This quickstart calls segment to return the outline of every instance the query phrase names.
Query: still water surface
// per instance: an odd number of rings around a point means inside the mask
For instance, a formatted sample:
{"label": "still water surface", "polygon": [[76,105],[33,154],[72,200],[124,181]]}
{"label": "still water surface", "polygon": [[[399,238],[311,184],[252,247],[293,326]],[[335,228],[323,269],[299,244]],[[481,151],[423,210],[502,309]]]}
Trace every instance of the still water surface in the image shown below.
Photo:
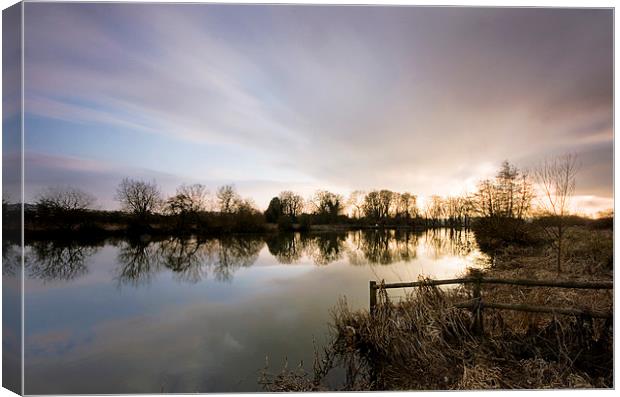
{"label": "still water surface", "polygon": [[[203,240],[171,238],[155,241],[110,240],[98,245],[34,241],[26,250],[25,313],[25,386],[27,394],[200,392],[261,391],[257,379],[268,355],[272,371],[280,370],[286,358],[291,366],[303,360],[310,369],[313,356],[313,337],[319,344],[326,339],[330,310],[344,295],[352,308],[368,308],[368,280],[413,281],[421,275],[443,278],[463,273],[467,267],[480,265],[485,261],[470,233],[437,230],[421,233],[386,231],[362,231],[339,233],[239,236]],[[405,293],[402,289],[391,292],[395,298]],[[337,372],[332,382],[340,381]]]}

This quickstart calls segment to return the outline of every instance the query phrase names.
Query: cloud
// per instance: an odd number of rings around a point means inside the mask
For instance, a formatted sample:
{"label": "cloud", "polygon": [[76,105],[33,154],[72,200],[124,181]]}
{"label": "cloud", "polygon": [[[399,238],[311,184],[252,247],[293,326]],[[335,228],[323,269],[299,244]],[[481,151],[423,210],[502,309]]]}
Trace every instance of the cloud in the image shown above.
{"label": "cloud", "polygon": [[[225,179],[211,178],[202,178],[198,179],[185,176],[161,172],[152,169],[132,167],[107,162],[72,156],[51,155],[37,152],[27,152],[25,158],[26,169],[25,178],[26,185],[25,194],[25,200],[30,203],[34,201],[39,193],[50,186],[74,186],[93,194],[97,197],[97,204],[100,208],[113,209],[118,209],[119,205],[114,196],[118,185],[123,178],[127,177],[149,181],[154,180],[159,186],[162,193],[165,197],[172,195],[180,184],[202,183],[206,185],[213,198],[218,187],[231,182]],[[315,184],[310,182],[296,182],[249,178],[236,180],[234,186],[243,197],[251,197],[260,208],[266,208],[270,199],[280,191],[290,189],[308,197],[314,192]],[[337,186],[328,186],[328,188],[337,189]]]}
{"label": "cloud", "polygon": [[[559,151],[591,152],[612,144],[612,15],[611,10],[367,7],[221,6],[210,5],[36,4],[27,5],[26,104],[29,113],[82,123],[107,124],[172,137],[182,141],[244,147],[263,154],[261,162],[303,175],[318,186],[335,186],[340,190],[383,188],[413,191],[421,195],[444,194],[465,189],[477,178],[488,176],[488,163],[498,165],[504,158],[525,165]],[[278,173],[258,175],[260,167],[246,165],[246,179],[280,180]],[[612,165],[608,158],[587,160],[604,175],[610,174]],[[610,181],[600,177],[592,190],[610,192]]]}
{"label": "cloud", "polygon": [[613,198],[601,197],[590,195],[583,196],[581,195],[577,195],[572,198],[569,208],[576,213],[583,214],[590,216],[596,216],[598,212],[614,208],[614,202]]}
{"label": "cloud", "polygon": [[76,157],[54,155],[32,152],[25,152],[25,186],[24,193],[26,202],[32,202],[40,192],[51,186],[74,186],[94,194],[97,198],[97,203],[101,208],[118,209],[118,204],[114,198],[116,188],[123,177],[138,178],[148,180],[156,180],[163,188],[164,192],[173,192],[179,178],[173,175],[146,169],[141,169]]}

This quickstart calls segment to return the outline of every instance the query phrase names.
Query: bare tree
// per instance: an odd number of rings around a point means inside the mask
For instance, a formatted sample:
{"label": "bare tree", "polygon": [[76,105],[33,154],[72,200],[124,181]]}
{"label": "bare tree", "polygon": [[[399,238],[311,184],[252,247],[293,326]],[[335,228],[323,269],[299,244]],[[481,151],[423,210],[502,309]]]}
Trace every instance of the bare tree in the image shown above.
{"label": "bare tree", "polygon": [[403,218],[409,219],[417,216],[417,196],[407,192],[401,194],[395,193],[395,205],[396,209],[395,212],[396,216],[405,217]]}
{"label": "bare tree", "polygon": [[225,213],[231,213],[235,212],[236,206],[241,200],[239,195],[236,191],[234,185],[224,185],[218,189],[217,194],[216,194],[220,211],[220,212]]}
{"label": "bare tree", "polygon": [[462,197],[463,203],[463,222],[464,226],[468,228],[470,225],[471,218],[475,215],[475,211],[476,207],[475,202],[475,196],[473,195],[467,194]]}
{"label": "bare tree", "polygon": [[579,168],[575,154],[567,154],[546,160],[535,170],[535,178],[542,192],[542,196],[539,201],[540,207],[544,214],[550,216],[554,222],[544,229],[548,234],[554,238],[557,251],[557,271],[561,272],[562,259],[563,241],[565,230],[565,218],[569,213],[569,209],[570,201],[574,193],[576,176]]}
{"label": "bare tree", "polygon": [[444,214],[447,220],[448,225],[453,226],[459,226],[463,224],[464,201],[462,197],[456,196],[447,196],[444,201]]}
{"label": "bare tree", "polygon": [[526,172],[521,171],[507,161],[504,161],[494,179],[487,179],[478,183],[478,190],[474,198],[475,209],[478,214],[485,218],[508,219],[524,219],[530,210],[532,200],[534,195],[529,176]]}
{"label": "bare tree", "polygon": [[344,199],[341,195],[330,192],[326,190],[317,190],[315,193],[311,201],[314,213],[319,216],[324,220],[335,221],[344,208]]}
{"label": "bare tree", "polygon": [[363,210],[366,217],[376,220],[383,220],[387,218],[393,205],[394,193],[388,190],[384,189],[379,191],[375,190],[368,193],[364,198]]}
{"label": "bare tree", "polygon": [[256,204],[255,203],[251,198],[245,198],[243,199],[239,199],[235,204],[235,212],[238,214],[260,214],[260,212],[257,208]]}
{"label": "bare tree", "polygon": [[177,190],[175,195],[166,200],[165,206],[166,212],[178,215],[183,214],[195,214],[206,209],[206,205],[208,192],[205,186],[201,184],[194,184],[192,185],[181,185]]}
{"label": "bare tree", "polygon": [[54,211],[78,211],[88,209],[92,207],[96,200],[94,196],[77,188],[69,186],[58,186],[54,187],[50,187],[41,192],[36,199],[36,203],[39,207]]}
{"label": "bare tree", "polygon": [[158,209],[162,202],[160,190],[155,181],[148,182],[139,180],[135,180],[128,178],[124,178],[119,185],[117,189],[116,198],[120,203],[124,210],[131,212],[141,218],[145,218],[149,214]]}
{"label": "bare tree", "polygon": [[294,219],[303,212],[304,204],[304,199],[299,195],[291,191],[284,191],[280,193],[279,198],[281,205],[282,213]]}
{"label": "bare tree", "polygon": [[387,218],[390,214],[390,209],[392,208],[395,195],[391,190],[383,189],[379,191],[380,212],[382,219]]}
{"label": "bare tree", "polygon": [[360,218],[363,212],[363,208],[364,202],[365,192],[358,190],[356,190],[352,192],[351,191],[347,204],[351,209],[351,215],[355,218]]}
{"label": "bare tree", "polygon": [[479,182],[477,191],[474,198],[475,210],[478,214],[484,218],[492,218],[496,216],[496,209],[497,205],[496,190],[493,181],[489,179],[484,180]]}
{"label": "bare tree", "polygon": [[514,218],[515,201],[517,197],[517,182],[519,174],[519,170],[513,165],[506,160],[502,164],[496,177],[495,187],[497,199],[497,211],[500,218]]}
{"label": "bare tree", "polygon": [[531,213],[531,206],[532,202],[535,197],[535,191],[534,191],[529,173],[525,171],[522,171],[520,178],[518,189],[518,197],[514,210],[514,214],[517,219],[523,219]]}
{"label": "bare tree", "polygon": [[177,190],[177,194],[181,194],[189,198],[192,204],[191,210],[196,212],[203,211],[207,209],[207,204],[209,193],[205,185],[199,184],[193,184],[191,185],[181,185]]}
{"label": "bare tree", "polygon": [[427,221],[430,220],[433,227],[440,225],[442,217],[445,215],[444,201],[441,196],[436,195],[432,195],[430,199],[426,201],[426,207],[425,209]]}
{"label": "bare tree", "polygon": [[380,191],[374,190],[365,195],[364,199],[363,210],[365,217],[370,219],[377,220],[381,219],[381,202],[379,192]]}

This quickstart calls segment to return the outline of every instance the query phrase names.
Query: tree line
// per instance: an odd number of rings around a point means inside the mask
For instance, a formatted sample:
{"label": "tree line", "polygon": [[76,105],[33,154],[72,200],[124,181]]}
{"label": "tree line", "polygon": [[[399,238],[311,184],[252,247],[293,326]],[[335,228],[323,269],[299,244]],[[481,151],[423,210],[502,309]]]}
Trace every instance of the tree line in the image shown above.
{"label": "tree line", "polygon": [[[444,227],[473,229],[480,247],[498,247],[505,243],[536,244],[543,239],[552,243],[557,256],[557,269],[561,270],[565,233],[570,224],[583,223],[583,219],[570,214],[571,197],[574,193],[579,164],[575,155],[567,154],[546,160],[530,172],[519,168],[507,161],[502,162],[494,177],[479,181],[474,192],[461,195],[445,197],[434,195],[421,202],[417,195],[409,192],[397,192],[386,189],[352,192],[347,196],[325,190],[318,190],[311,196],[306,198],[295,192],[286,190],[273,197],[265,211],[260,211],[251,199],[242,197],[232,184],[218,187],[213,194],[203,184],[181,185],[170,197],[164,197],[156,181],[124,178],[116,189],[115,198],[120,205],[121,211],[101,211],[96,209],[96,197],[76,187],[51,187],[40,192],[34,203],[25,205],[25,228],[27,236],[38,233],[55,235],[58,231],[81,232],[80,237],[114,233],[123,234],[131,233],[190,234],[229,232],[257,232],[276,229],[284,231],[295,230],[309,230],[312,225],[338,225],[363,228],[427,228]],[[604,219],[591,223],[597,227],[612,227],[613,209],[603,214]],[[3,215],[20,208],[3,200]]]}
{"label": "tree line", "polygon": [[[206,186],[201,184],[181,185],[172,196],[164,198],[157,182],[124,178],[118,186],[115,196],[122,212],[144,222],[154,215],[175,216],[183,223],[195,222],[199,214],[207,212],[233,216],[243,214],[262,215],[267,223],[281,224],[288,223],[292,225],[310,221],[314,224],[367,223],[380,226],[423,224],[427,226],[466,226],[473,215],[474,206],[471,197],[446,197],[432,196],[424,208],[418,208],[418,196],[409,192],[401,193],[388,190],[354,191],[346,199],[343,195],[324,190],[318,190],[308,199],[293,191],[283,191],[271,199],[266,210],[261,212],[251,199],[241,197],[233,185],[225,185],[218,188],[213,197]],[[54,216],[82,215],[95,209],[96,197],[78,188],[67,186],[47,188],[38,195],[35,202],[36,210],[39,215]]]}
{"label": "tree line", "polygon": [[[293,191],[283,191],[272,198],[263,214],[267,222],[276,223],[284,216],[294,223],[305,215],[310,215],[319,223],[336,223],[345,220],[366,220],[382,224],[398,221],[405,223],[415,220],[431,226],[459,226],[468,225],[472,217],[524,219],[532,214],[532,203],[536,196],[533,187],[533,177],[505,160],[494,178],[480,181],[476,192],[464,195],[443,197],[436,195],[429,197],[421,207],[417,195],[409,192],[402,193],[389,190],[353,191],[348,197],[325,190],[318,190],[308,199]],[[156,182],[126,178],[118,185],[115,196],[123,212],[131,214],[141,220],[153,214],[173,215],[188,218],[200,212],[218,212],[222,214],[255,213],[261,212],[251,199],[241,197],[232,184],[218,187],[213,197],[203,184],[181,185],[172,196],[165,198]],[[37,196],[35,204],[40,211],[63,213],[94,209],[96,198],[91,194],[74,187],[52,187],[43,191]],[[564,187],[552,186],[551,180],[562,175],[553,175],[549,171],[545,173],[538,172],[535,179],[541,181],[547,196],[553,200],[547,210],[564,215],[568,204],[567,199],[572,193]],[[574,186],[574,177],[569,176]]]}
{"label": "tree line", "polygon": [[[411,225],[418,224],[429,227],[448,226],[470,226],[472,218],[483,218],[491,220],[515,219],[522,220],[533,215],[533,202],[536,197],[532,181],[538,181],[545,189],[541,202],[547,199],[548,205],[538,206],[538,210],[554,215],[565,216],[568,209],[568,199],[574,189],[574,175],[559,172],[560,165],[556,159],[556,164],[549,163],[535,173],[534,177],[506,161],[502,163],[495,177],[480,181],[475,192],[457,196],[429,196],[421,206],[417,195],[409,192],[397,192],[385,189],[366,191],[354,190],[348,197],[325,190],[318,190],[310,197],[306,198],[293,191],[283,191],[271,199],[266,210],[261,212],[251,198],[242,198],[233,185],[225,185],[217,188],[214,195],[202,184],[180,185],[171,197],[164,197],[156,182],[129,178],[122,179],[117,188],[115,198],[120,205],[121,211],[143,221],[154,215],[175,216],[181,224],[196,222],[198,214],[207,212],[230,216],[246,214],[263,216],[265,222],[277,224],[295,224],[309,222],[316,224],[355,223],[367,223],[373,225]],[[78,214],[95,209],[96,197],[78,188],[68,186],[62,187],[57,186],[41,191],[34,202],[39,215],[59,215]],[[569,180],[560,187],[556,180],[563,178]],[[569,161],[575,169],[575,159],[571,157]]]}
{"label": "tree line", "polygon": [[[229,281],[238,268],[252,266],[265,246],[279,264],[296,264],[306,255],[316,265],[327,265],[344,258],[353,266],[372,264],[377,265],[387,265],[397,262],[408,262],[416,258],[418,246],[423,242],[433,256],[438,258],[445,255],[466,256],[472,249],[469,232],[452,229],[447,230],[430,229],[424,232],[408,230],[391,230],[378,233],[373,230],[358,230],[350,234],[344,231],[332,233],[277,233],[245,235],[231,235],[201,238],[185,238],[181,236],[162,236],[149,240],[139,239],[125,239],[118,241],[117,269],[115,269],[115,279],[122,285],[133,285],[148,284],[153,276],[165,268],[171,270],[176,280],[195,283],[210,274],[218,281]],[[28,277],[48,281],[77,279],[87,274],[89,259],[105,246],[105,239],[87,241],[65,240],[44,240],[32,241],[28,246],[30,250],[28,260],[24,263]],[[3,273],[13,275],[21,266],[19,243],[7,244],[3,259],[7,260]]]}
{"label": "tree line", "polygon": [[[473,227],[484,244],[486,236],[490,245],[494,241],[529,242],[528,222],[534,219],[540,224],[548,237],[556,242],[559,259],[562,249],[562,242],[569,213],[570,199],[574,192],[578,163],[575,155],[569,154],[544,161],[530,173],[506,161],[502,163],[494,177],[479,181],[475,192],[461,195],[442,197],[434,194],[421,203],[417,195],[409,192],[396,192],[387,189],[351,192],[348,197],[325,190],[318,190],[308,199],[290,190],[283,191],[271,199],[265,211],[260,211],[251,199],[242,197],[232,184],[218,187],[213,195],[203,184],[180,185],[173,195],[165,198],[156,182],[129,178],[122,179],[117,188],[115,196],[122,211],[95,211],[96,197],[76,187],[49,187],[37,196],[33,211],[27,211],[26,220],[50,224],[59,224],[75,228],[75,224],[84,229],[98,222],[125,223],[140,230],[157,224],[162,231],[263,231],[270,224],[275,224],[281,230],[308,230],[311,225],[338,224],[366,227]],[[7,203],[3,202],[3,211],[7,209]],[[540,192],[536,195],[535,184]]]}

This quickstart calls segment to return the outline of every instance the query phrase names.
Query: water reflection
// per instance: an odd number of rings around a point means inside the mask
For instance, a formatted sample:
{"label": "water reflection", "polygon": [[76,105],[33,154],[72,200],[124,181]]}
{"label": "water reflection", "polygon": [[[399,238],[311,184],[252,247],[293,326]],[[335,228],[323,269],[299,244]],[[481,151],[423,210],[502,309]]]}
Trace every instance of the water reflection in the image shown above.
{"label": "water reflection", "polygon": [[216,280],[223,281],[230,281],[233,275],[239,268],[253,265],[265,243],[261,237],[253,236],[236,236],[218,240],[219,246],[217,252],[217,259],[213,264],[212,270]]}
{"label": "water reflection", "polygon": [[159,264],[157,260],[157,248],[155,244],[139,240],[132,240],[130,241],[124,241],[120,243],[117,260],[119,265],[117,272],[116,279],[121,285],[130,285],[137,286],[141,284],[148,284],[153,275],[158,272]]}
{"label": "water reflection", "polygon": [[274,235],[266,240],[269,251],[281,264],[290,264],[298,262],[306,255],[317,265],[327,265],[345,258],[353,265],[380,264],[389,264],[402,261],[407,262],[416,258],[416,251],[419,234],[408,231],[391,231],[364,230],[344,233],[301,234],[297,233]]}
{"label": "water reflection", "polygon": [[66,242],[64,241],[35,241],[29,247],[29,251],[25,259],[25,265],[28,277],[39,279],[44,281],[63,280],[72,280],[80,277],[88,273],[87,260],[98,251],[101,247],[81,244],[75,241]]}
{"label": "water reflection", "polygon": [[20,267],[21,263],[21,253],[20,246],[11,242],[7,240],[3,240],[2,245],[2,276],[14,277]]}
{"label": "water reflection", "polygon": [[327,234],[320,234],[310,237],[307,246],[307,254],[313,261],[316,265],[326,265],[339,260],[344,256],[344,252],[349,248],[346,242],[346,234],[325,233]]}
{"label": "water reflection", "polygon": [[264,244],[261,237],[227,237],[219,239],[206,239],[171,237],[157,242],[131,241],[124,241],[119,244],[117,279],[120,285],[133,285],[148,284],[155,274],[164,269],[170,270],[176,280],[191,283],[197,283],[212,274],[216,280],[225,282],[232,280],[234,274],[239,268],[251,266],[256,260]]}
{"label": "water reflection", "polygon": [[[26,248],[29,279],[25,285],[26,390],[31,394],[151,393],[158,392],[197,392],[260,391],[256,371],[264,366],[266,355],[275,366],[283,362],[311,362],[314,357],[312,339],[321,340],[327,330],[330,310],[344,295],[353,309],[368,308],[368,280],[411,281],[422,275],[448,279],[465,270],[479,255],[472,238],[468,233],[363,230],[338,233],[232,235],[220,238],[157,238],[149,240],[108,240],[103,245],[53,242],[34,242]],[[392,289],[391,298],[398,299],[402,291]],[[53,279],[65,281],[54,284],[46,282]],[[341,382],[337,372],[333,382]],[[9,248],[3,254],[11,256]]]}
{"label": "water reflection", "polygon": [[465,256],[476,250],[476,244],[472,232],[467,230],[443,229],[436,229],[432,230],[428,230],[424,235],[425,241],[425,246],[429,247],[433,258],[435,259],[439,259],[446,256]]}
{"label": "water reflection", "polygon": [[288,234],[275,234],[266,238],[266,241],[270,254],[275,257],[279,264],[290,264],[295,263],[302,258],[304,251],[304,241],[302,241],[301,234],[297,233],[292,233]]}
{"label": "water reflection", "polygon": [[407,231],[396,231],[383,232],[375,231],[361,231],[353,234],[352,239],[355,249],[349,251],[348,258],[351,264],[360,265],[374,264],[383,265],[387,265],[396,262],[408,262],[417,258],[417,250],[420,233],[415,233]]}
{"label": "water reflection", "polygon": [[[470,232],[444,229],[418,232],[395,230],[365,230],[337,233],[293,233],[285,234],[228,236],[220,238],[193,238],[170,237],[156,241],[134,240],[122,240],[116,242],[118,250],[115,278],[120,285],[137,286],[150,283],[154,276],[165,269],[170,270],[176,280],[189,283],[197,283],[211,275],[217,281],[230,282],[239,269],[253,265],[266,244],[268,252],[281,264],[295,264],[306,258],[316,265],[327,265],[345,259],[350,265],[387,265],[398,262],[410,262],[417,258],[421,243],[427,255],[437,260],[445,256],[466,256],[477,248]],[[27,266],[31,277],[47,280],[70,280],[83,276],[88,272],[87,259],[97,252],[100,247],[72,242],[37,241],[30,244]],[[12,247],[8,246],[3,253],[5,272],[11,270]]]}

